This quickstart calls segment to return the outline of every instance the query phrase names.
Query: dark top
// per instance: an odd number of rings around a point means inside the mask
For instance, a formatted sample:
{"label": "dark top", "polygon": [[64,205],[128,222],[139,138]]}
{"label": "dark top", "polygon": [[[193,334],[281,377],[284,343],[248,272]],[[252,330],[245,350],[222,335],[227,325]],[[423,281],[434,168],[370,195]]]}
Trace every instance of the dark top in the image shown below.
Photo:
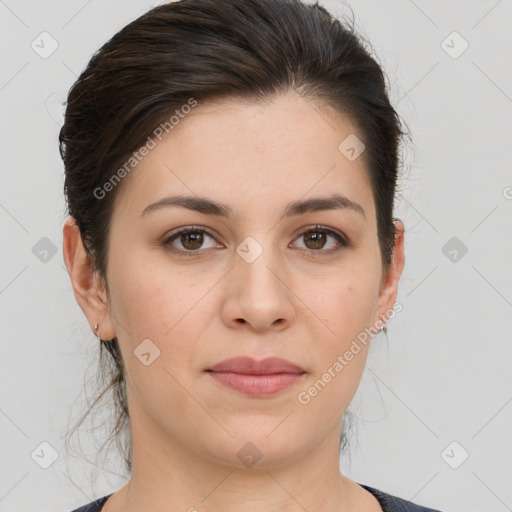
{"label": "dark top", "polygon": [[[433,509],[418,505],[404,499],[391,495],[367,485],[359,484],[376,498],[384,512],[440,512],[439,510]],[[99,512],[106,501],[113,493],[102,497],[88,504],[76,509],[70,512]]]}

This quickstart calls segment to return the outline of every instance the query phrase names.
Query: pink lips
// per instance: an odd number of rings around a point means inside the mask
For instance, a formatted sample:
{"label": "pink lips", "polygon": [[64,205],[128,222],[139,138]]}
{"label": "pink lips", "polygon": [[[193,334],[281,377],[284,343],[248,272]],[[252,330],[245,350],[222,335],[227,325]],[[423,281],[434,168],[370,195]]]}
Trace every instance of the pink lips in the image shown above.
{"label": "pink lips", "polygon": [[222,362],[207,370],[216,381],[225,386],[248,395],[259,396],[266,396],[274,394],[292,385],[302,378],[306,372],[300,367],[290,362],[280,358],[272,357],[260,361],[247,357],[236,357]]}

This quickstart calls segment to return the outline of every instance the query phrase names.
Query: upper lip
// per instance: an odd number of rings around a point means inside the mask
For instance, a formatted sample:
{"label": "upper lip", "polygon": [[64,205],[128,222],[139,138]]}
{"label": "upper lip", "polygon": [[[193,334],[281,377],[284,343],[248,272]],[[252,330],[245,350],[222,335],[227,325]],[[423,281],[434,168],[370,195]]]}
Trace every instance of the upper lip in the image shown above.
{"label": "upper lip", "polygon": [[280,373],[289,373],[300,374],[305,373],[304,369],[284,359],[273,357],[269,357],[259,361],[250,357],[236,357],[225,360],[211,367],[206,371],[221,372],[228,372],[258,375],[264,375]]}

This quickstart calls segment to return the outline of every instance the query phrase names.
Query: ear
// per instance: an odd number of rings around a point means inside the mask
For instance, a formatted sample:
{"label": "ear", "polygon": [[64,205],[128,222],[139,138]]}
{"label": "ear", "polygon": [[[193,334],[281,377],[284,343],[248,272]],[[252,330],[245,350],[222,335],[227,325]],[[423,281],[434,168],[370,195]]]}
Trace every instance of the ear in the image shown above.
{"label": "ear", "polygon": [[[404,248],[404,239],[405,229],[404,225],[400,219],[395,219],[394,223],[396,230],[393,254],[392,259],[388,268],[382,279],[381,287],[377,301],[376,308],[376,315],[374,318],[373,325],[384,325],[388,319],[396,301],[399,280],[405,263]],[[378,321],[382,317],[383,323]]]}
{"label": "ear", "polygon": [[[79,229],[73,217],[67,217],[63,229],[63,258],[70,277],[75,298],[87,318],[92,331],[103,339],[113,339],[116,335],[114,325],[110,313],[106,292],[97,271],[93,271],[91,262],[83,244]],[[98,331],[94,331],[94,324],[99,324]]]}

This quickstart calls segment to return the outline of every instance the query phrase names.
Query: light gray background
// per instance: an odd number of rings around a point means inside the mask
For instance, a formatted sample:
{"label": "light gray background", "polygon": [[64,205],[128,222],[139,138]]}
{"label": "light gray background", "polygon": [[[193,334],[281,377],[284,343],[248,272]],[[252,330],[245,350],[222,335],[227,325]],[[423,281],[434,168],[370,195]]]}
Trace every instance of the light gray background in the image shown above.
{"label": "light gray background", "polygon": [[[364,377],[351,407],[359,419],[352,432],[352,457],[341,462],[342,469],[351,479],[444,511],[487,512],[512,511],[512,379],[511,375],[512,279],[512,206],[511,139],[512,85],[511,52],[512,0],[451,1],[365,0],[351,3],[360,29],[371,42],[390,79],[392,101],[411,129],[415,144],[407,148],[405,176],[396,214],[406,223],[406,263],[397,300],[405,307],[388,325],[389,344],[381,333],[374,340]],[[126,481],[115,474],[120,465],[113,457],[109,472],[66,453],[62,436],[85,407],[86,380],[95,381],[97,343],[75,301],[62,258],[62,225],[64,220],[63,169],[56,144],[62,113],[59,103],[92,55],[112,34],[156,4],[148,0],[92,0],[44,1],[0,0],[0,93],[2,154],[0,201],[1,246],[0,295],[1,354],[0,367],[0,511],[67,511],[119,488]],[[44,440],[54,446],[59,458],[44,470],[30,456]],[[30,45],[45,30],[59,43],[55,52],[44,60]],[[81,435],[83,453],[94,463],[96,449],[86,431]],[[43,236],[56,246],[56,254],[37,252]],[[344,1],[323,3],[342,14]],[[464,44],[455,31],[470,45],[467,50],[456,58]],[[449,466],[459,464],[466,451],[470,457],[456,469]]]}

